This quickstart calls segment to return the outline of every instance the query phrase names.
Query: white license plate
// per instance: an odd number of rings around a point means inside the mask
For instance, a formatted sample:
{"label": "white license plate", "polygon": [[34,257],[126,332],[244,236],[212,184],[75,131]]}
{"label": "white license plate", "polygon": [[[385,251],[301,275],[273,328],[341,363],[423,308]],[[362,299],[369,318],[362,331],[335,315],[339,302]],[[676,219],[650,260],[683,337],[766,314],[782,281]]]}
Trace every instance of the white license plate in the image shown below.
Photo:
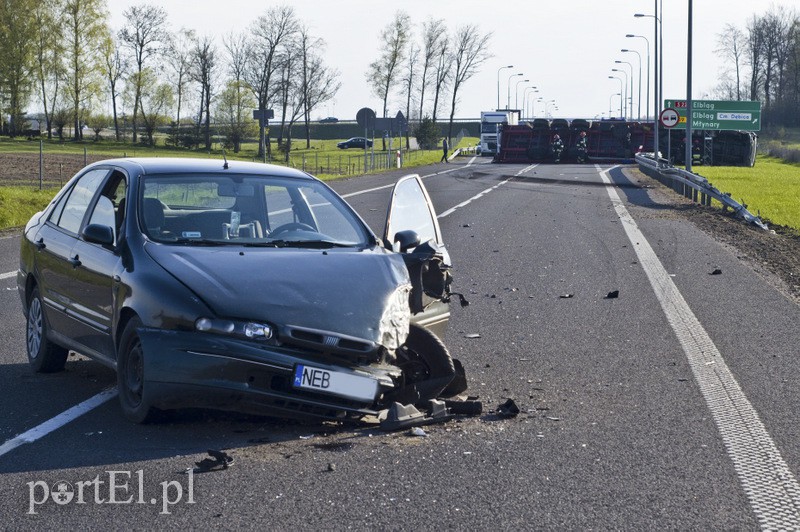
{"label": "white license plate", "polygon": [[299,365],[295,367],[293,387],[303,389],[307,389],[351,399],[372,402],[375,398],[378,388],[378,382],[370,377],[355,375],[347,373],[332,371],[305,365]]}

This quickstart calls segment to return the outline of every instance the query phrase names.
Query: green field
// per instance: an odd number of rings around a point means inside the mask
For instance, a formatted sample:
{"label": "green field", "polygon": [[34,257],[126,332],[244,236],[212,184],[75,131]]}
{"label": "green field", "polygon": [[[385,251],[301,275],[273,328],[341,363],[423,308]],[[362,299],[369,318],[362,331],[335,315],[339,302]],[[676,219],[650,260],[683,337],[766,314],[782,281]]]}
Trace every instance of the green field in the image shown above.
{"label": "green field", "polygon": [[[364,173],[364,151],[356,149],[341,150],[336,147],[337,140],[312,140],[310,149],[305,148],[305,139],[295,139],[290,154],[289,165],[306,171],[323,180]],[[172,149],[161,146],[152,148],[108,141],[95,142],[91,141],[71,142],[45,141],[43,150],[47,156],[60,155],[75,155],[106,158],[121,157],[207,157],[222,158],[222,147],[218,145],[210,152],[199,150]],[[32,180],[30,186],[0,186],[0,230],[23,226],[32,215],[46,206],[59,189],[52,186],[39,191]],[[4,155],[25,154],[38,154],[40,147],[38,140],[14,139],[0,139],[0,164]],[[404,151],[404,168],[408,169],[439,162],[442,153],[440,149]],[[388,156],[378,152],[382,147],[381,139],[374,142],[376,172],[396,170],[396,159],[393,152]],[[227,159],[256,161],[257,143],[244,144],[240,154],[226,153]],[[273,163],[285,164],[285,157],[273,143]],[[456,148],[476,146],[478,138],[464,137]],[[397,150],[401,139],[394,138],[392,145]],[[32,174],[39,170],[30,168]],[[372,159],[372,150],[368,158]]]}
{"label": "green field", "polygon": [[755,167],[694,167],[693,171],[705,177],[717,188],[723,192],[730,193],[733,199],[746,205],[750,212],[760,216],[770,224],[784,225],[800,232],[800,164],[786,162],[780,159],[758,154]]}

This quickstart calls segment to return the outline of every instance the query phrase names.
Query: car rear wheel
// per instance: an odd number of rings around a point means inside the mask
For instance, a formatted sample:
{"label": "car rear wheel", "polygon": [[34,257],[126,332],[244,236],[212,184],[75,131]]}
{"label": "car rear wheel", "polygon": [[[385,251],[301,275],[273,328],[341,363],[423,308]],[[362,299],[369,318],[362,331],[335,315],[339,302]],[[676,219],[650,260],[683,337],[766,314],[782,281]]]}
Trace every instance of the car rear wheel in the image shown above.
{"label": "car rear wheel", "polygon": [[142,326],[141,319],[134,317],[127,324],[122,334],[119,346],[117,364],[118,393],[121,407],[126,418],[135,423],[145,423],[153,420],[156,411],[151,407],[147,394],[147,384],[144,372],[144,353],[137,329]]}
{"label": "car rear wheel", "polygon": [[68,354],[68,349],[54,343],[47,338],[48,327],[44,313],[44,306],[38,288],[35,287],[32,291],[28,305],[26,332],[26,344],[29,363],[34,371],[44,373],[57,372],[63,370]]}

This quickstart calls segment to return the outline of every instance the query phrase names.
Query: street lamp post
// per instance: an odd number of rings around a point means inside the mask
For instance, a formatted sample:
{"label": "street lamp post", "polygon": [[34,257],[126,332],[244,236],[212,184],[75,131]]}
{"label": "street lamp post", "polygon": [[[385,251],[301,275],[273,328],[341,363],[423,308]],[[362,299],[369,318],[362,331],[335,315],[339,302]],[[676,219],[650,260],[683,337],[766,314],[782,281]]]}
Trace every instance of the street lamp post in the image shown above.
{"label": "street lamp post", "polygon": [[609,100],[609,119],[612,115],[613,110],[612,106],[612,103],[614,98],[622,95],[619,93],[614,93],[610,95]]}
{"label": "street lamp post", "polygon": [[515,87],[515,107],[518,111],[519,109],[519,101],[518,97],[519,85],[521,83],[525,83],[530,82],[529,78],[524,80],[520,80],[516,82]]}
{"label": "street lamp post", "polygon": [[497,105],[496,109],[500,110],[500,71],[504,69],[514,68],[513,67],[513,65],[507,65],[509,66],[504,66],[499,68],[497,74]]}
{"label": "street lamp post", "polygon": [[627,111],[628,89],[628,73],[621,69],[611,69],[612,72],[617,72],[622,74],[625,76],[624,85],[624,95],[625,97],[623,107],[623,119],[627,119]]}
{"label": "street lamp post", "polygon": [[525,74],[521,73],[517,73],[510,76],[509,76],[507,84],[507,105],[506,110],[510,109],[510,88],[511,78],[518,76],[522,76]]}
{"label": "street lamp post", "polygon": [[623,86],[623,82],[622,78],[621,78],[614,76],[609,75],[608,78],[611,79],[615,79],[619,81],[620,85],[620,118],[624,118],[623,113],[622,99],[622,95],[624,91]]}
{"label": "street lamp post", "polygon": [[650,48],[649,41],[645,36],[631,34],[627,34],[626,37],[629,38],[640,38],[644,39],[646,43],[647,57],[647,71],[646,106],[646,119],[650,116],[650,56]]}
{"label": "street lamp post", "polygon": [[627,99],[629,106],[629,112],[628,116],[631,120],[633,116],[633,96],[634,92],[633,67],[631,63],[626,61],[615,60],[615,63],[620,64],[627,64],[630,69],[630,93]]}
{"label": "street lamp post", "polygon": [[535,89],[534,93],[538,92],[537,87],[533,86],[529,86],[524,88],[523,95],[523,108],[525,111],[525,117],[529,119],[530,115],[527,111],[528,111],[528,91],[532,89]]}
{"label": "street lamp post", "polygon": [[650,15],[647,14],[637,13],[633,16],[637,18],[648,17],[654,19],[654,53],[656,64],[654,71],[655,76],[654,89],[654,153],[657,165],[658,164],[660,147],[659,142],[659,119],[661,103],[659,98],[663,96],[661,89],[663,73],[663,29],[659,15],[659,0],[654,0],[654,14]]}
{"label": "street lamp post", "polygon": [[642,63],[641,56],[638,51],[634,50],[626,49],[621,49],[621,52],[626,53],[635,53],[638,58],[638,63],[639,67],[638,72],[638,97],[637,99],[638,103],[638,120],[641,121],[641,89]]}

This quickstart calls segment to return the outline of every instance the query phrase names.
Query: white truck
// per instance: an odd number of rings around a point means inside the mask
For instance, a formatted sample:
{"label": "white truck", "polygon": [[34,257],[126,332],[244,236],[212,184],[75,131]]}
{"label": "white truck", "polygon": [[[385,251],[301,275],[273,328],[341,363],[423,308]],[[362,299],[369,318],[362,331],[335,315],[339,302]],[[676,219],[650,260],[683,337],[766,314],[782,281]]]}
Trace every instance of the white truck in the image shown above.
{"label": "white truck", "polygon": [[480,153],[483,156],[493,156],[497,153],[499,144],[498,131],[498,126],[505,124],[510,125],[518,125],[519,122],[520,110],[507,110],[486,111],[481,113]]}

